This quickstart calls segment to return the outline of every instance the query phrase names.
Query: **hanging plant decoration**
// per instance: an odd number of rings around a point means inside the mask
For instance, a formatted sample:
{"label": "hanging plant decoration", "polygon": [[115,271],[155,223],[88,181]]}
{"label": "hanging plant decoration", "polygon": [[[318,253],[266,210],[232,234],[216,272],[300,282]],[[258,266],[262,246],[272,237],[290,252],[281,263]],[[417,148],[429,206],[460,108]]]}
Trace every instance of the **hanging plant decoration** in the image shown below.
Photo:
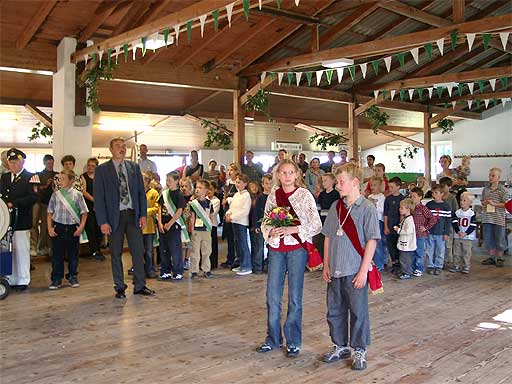
{"label": "hanging plant decoration", "polygon": [[246,111],[250,112],[253,111],[263,113],[270,122],[272,120],[270,115],[269,108],[269,98],[270,92],[261,88],[254,96],[248,96],[246,104]]}
{"label": "hanging plant decoration", "polygon": [[314,143],[324,151],[329,147],[335,146],[335,147],[348,142],[348,138],[340,134],[322,134],[316,133],[308,139],[310,143],[316,142]]}
{"label": "hanging plant decoration", "polygon": [[375,105],[369,108],[364,112],[364,116],[371,122],[373,131],[374,131],[374,134],[378,134],[379,129],[383,126],[386,126],[389,118],[389,115],[385,112],[381,112],[379,108]]}
{"label": "hanging plant decoration", "polygon": [[442,134],[447,134],[452,132],[454,128],[454,121],[450,119],[444,118],[438,122],[438,128],[441,128],[442,130]]}
{"label": "hanging plant decoration", "polygon": [[204,129],[208,129],[206,139],[203,144],[205,148],[210,148],[215,145],[222,149],[226,150],[230,149],[232,144],[231,135],[227,129],[225,124],[220,123],[217,119],[214,121],[203,119],[201,121],[201,125]]}
{"label": "hanging plant decoration", "polygon": [[29,141],[34,141],[42,137],[46,138],[50,141],[47,142],[50,144],[52,143],[53,129],[52,127],[47,126],[41,122],[39,120],[32,129],[32,134],[28,137]]}
{"label": "hanging plant decoration", "polygon": [[398,159],[401,167],[402,169],[406,169],[405,160],[408,159],[413,159],[416,154],[418,153],[419,149],[418,147],[411,146],[407,146],[409,147],[406,147],[401,155],[398,155]]}
{"label": "hanging plant decoration", "polygon": [[93,112],[99,113],[101,110],[99,106],[98,96],[99,98],[98,90],[98,86],[99,80],[109,80],[113,79],[113,72],[117,67],[116,63],[111,62],[106,63],[101,63],[97,65],[93,68],[87,72],[83,80],[78,76],[77,76],[79,87],[86,87],[87,91],[86,106],[92,109]]}

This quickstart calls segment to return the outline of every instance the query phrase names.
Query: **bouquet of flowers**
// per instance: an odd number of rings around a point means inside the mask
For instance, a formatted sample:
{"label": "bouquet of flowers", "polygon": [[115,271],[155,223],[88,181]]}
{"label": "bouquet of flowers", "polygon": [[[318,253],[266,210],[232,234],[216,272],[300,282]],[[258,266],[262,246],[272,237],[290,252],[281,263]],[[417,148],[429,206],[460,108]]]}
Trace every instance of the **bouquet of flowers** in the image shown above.
{"label": "bouquet of flowers", "polygon": [[276,207],[266,213],[263,219],[263,224],[274,227],[273,228],[294,226],[300,224],[297,218],[293,216],[290,212],[288,207]]}

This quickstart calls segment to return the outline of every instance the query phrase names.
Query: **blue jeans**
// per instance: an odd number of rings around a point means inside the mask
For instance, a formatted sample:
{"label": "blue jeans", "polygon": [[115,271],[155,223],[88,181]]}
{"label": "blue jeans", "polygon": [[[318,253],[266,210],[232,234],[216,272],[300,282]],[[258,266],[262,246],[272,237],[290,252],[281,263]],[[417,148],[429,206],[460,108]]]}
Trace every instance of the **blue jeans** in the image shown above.
{"label": "blue jeans", "polygon": [[[176,229],[174,225],[170,230],[162,234],[160,238],[161,260],[161,275],[170,273],[172,271],[175,275],[179,274],[183,275],[183,257],[182,252],[181,229]],[[171,258],[172,260],[172,268],[171,265]]]}
{"label": "blue jeans", "polygon": [[248,237],[247,233],[248,231],[248,227],[237,223],[232,223],[234,243],[236,252],[236,255],[240,262],[240,271],[252,271],[252,266],[251,255],[248,244]]}
{"label": "blue jeans", "polygon": [[53,251],[51,259],[52,265],[51,281],[59,284],[64,277],[64,257],[67,252],[68,264],[68,274],[66,274],[66,279],[76,278],[78,271],[78,261],[79,243],[80,237],[74,237],[73,235],[77,228],[77,225],[66,225],[55,222],[53,222],[55,232],[57,233],[57,236],[52,238],[52,243]]}
{"label": "blue jeans", "polygon": [[428,258],[428,269],[439,268],[443,268],[444,263],[445,249],[446,249],[445,244],[444,235],[434,235],[430,234],[425,246]]}
{"label": "blue jeans", "polygon": [[361,289],[354,288],[352,281],[356,274],[339,278],[333,278],[327,288],[327,321],[329,326],[332,342],[338,346],[349,346],[349,328],[350,330],[350,345],[353,349],[358,348],[365,349],[370,343],[370,325],[368,305],[368,283]]}
{"label": "blue jeans", "polygon": [[289,348],[293,346],[300,348],[302,340],[302,300],[303,294],[304,276],[307,260],[307,253],[305,249],[301,248],[296,250],[288,252],[280,252],[270,249],[268,255],[268,268],[267,289],[266,293],[267,299],[267,312],[268,316],[267,325],[267,336],[265,342],[273,348],[279,348],[282,344],[283,339],[281,329],[281,302],[283,293],[286,274],[288,273],[288,304],[287,317],[284,326],[284,335],[286,339],[286,344]]}
{"label": "blue jeans", "polygon": [[505,227],[494,224],[487,223],[483,223],[483,232],[484,242],[486,247],[488,251],[493,250],[503,251],[506,249],[505,232]]}
{"label": "blue jeans", "polygon": [[414,254],[414,258],[412,264],[413,270],[420,270],[418,271],[424,272],[424,266],[425,246],[427,238],[417,238],[416,240],[417,244],[417,248]]}
{"label": "blue jeans", "polygon": [[373,260],[375,265],[377,266],[378,270],[383,270],[385,262],[386,262],[386,248],[384,230],[384,225],[383,221],[379,221],[380,232],[381,234],[381,238],[382,239],[378,240]]}
{"label": "blue jeans", "polygon": [[413,264],[415,257],[415,251],[400,251],[400,263],[401,269],[403,274],[412,275],[413,269]]}
{"label": "blue jeans", "polygon": [[250,234],[251,252],[252,267],[254,272],[263,272],[264,248],[264,241],[263,236],[261,232],[257,233],[251,230],[249,233]]}
{"label": "blue jeans", "polygon": [[144,243],[144,267],[146,275],[150,273],[155,272],[153,262],[153,246],[154,234],[145,234],[143,235]]}
{"label": "blue jeans", "polygon": [[232,266],[235,262],[235,248],[234,241],[233,226],[231,222],[224,222],[223,227],[222,239],[226,239],[227,245],[227,258],[226,263]]}
{"label": "blue jeans", "polygon": [[398,234],[395,234],[397,233],[393,231],[388,235],[386,237],[387,248],[393,263],[399,262],[399,258],[400,252],[397,247],[398,239]]}

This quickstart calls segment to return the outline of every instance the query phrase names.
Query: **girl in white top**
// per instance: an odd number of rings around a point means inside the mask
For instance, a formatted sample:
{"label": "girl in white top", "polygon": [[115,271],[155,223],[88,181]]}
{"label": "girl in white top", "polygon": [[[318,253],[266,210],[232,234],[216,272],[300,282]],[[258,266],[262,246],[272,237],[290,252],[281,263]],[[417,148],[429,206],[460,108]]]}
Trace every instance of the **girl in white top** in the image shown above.
{"label": "girl in white top", "polygon": [[379,271],[384,270],[384,266],[386,261],[386,247],[384,229],[384,223],[383,218],[385,195],[381,192],[382,188],[383,180],[381,177],[373,176],[369,181],[371,194],[368,196],[368,200],[374,204],[377,210],[379,222],[379,226],[381,237],[382,238],[377,241],[377,245],[373,260]]}
{"label": "girl in white top", "polygon": [[416,244],[416,233],[415,226],[412,214],[414,210],[415,205],[411,198],[405,198],[400,203],[400,208],[399,208],[402,219],[399,226],[395,226],[394,230],[398,233],[399,237],[397,247],[400,251],[400,262],[402,271],[401,280],[410,279],[412,274],[412,262],[417,245]]}

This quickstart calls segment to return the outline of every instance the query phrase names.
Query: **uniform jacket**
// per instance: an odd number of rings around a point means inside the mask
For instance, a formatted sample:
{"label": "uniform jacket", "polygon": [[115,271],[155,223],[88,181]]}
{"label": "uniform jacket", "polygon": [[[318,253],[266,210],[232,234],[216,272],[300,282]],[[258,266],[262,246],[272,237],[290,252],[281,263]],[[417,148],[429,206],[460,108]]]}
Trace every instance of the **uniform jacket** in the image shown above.
{"label": "uniform jacket", "polygon": [[36,191],[37,182],[31,178],[35,175],[27,171],[23,170],[17,178],[11,183],[11,172],[3,174],[0,179],[0,195],[3,201],[7,203],[11,202],[16,209],[17,215],[14,230],[28,230],[32,228],[32,214],[33,206],[38,200],[38,195]]}

